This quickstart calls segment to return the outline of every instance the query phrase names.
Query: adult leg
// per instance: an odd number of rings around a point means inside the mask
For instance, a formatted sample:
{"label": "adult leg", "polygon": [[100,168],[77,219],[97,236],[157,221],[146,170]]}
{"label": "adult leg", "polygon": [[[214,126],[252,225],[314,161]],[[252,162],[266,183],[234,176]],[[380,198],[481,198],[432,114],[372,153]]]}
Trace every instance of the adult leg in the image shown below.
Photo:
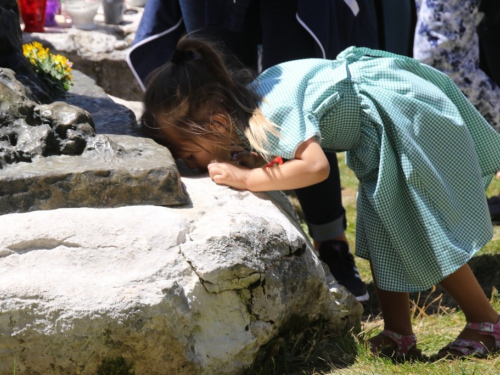
{"label": "adult leg", "polygon": [[480,64],[486,68],[485,72],[493,79],[497,86],[500,86],[500,2],[497,0],[482,0],[480,4],[480,11],[484,13],[484,19],[478,27],[478,31],[480,43],[480,49],[482,53]]}
{"label": "adult leg", "polygon": [[[480,5],[480,9],[484,14],[484,18],[478,28],[478,32],[480,41],[480,45],[482,53],[480,63],[487,68],[487,75],[492,78],[496,85],[500,87],[500,2],[493,0],[483,0]],[[500,219],[500,210],[494,206],[490,206],[490,210],[492,213],[492,219],[498,222]],[[500,179],[500,171],[497,171],[496,179]],[[500,131],[500,125],[497,131]]]}
{"label": "adult leg", "polygon": [[340,173],[338,165],[338,161],[335,153],[325,153],[330,165],[330,174],[326,180],[318,184],[311,186],[295,190],[297,197],[301,204],[308,227],[309,233],[314,240],[316,249],[324,242],[332,239],[345,240],[345,232],[346,227],[345,210],[342,203]]}
{"label": "adult leg", "polygon": [[295,190],[297,196],[301,205],[310,234],[314,241],[314,246],[319,253],[320,259],[326,263],[336,280],[343,285],[361,302],[367,301],[369,296],[365,285],[361,279],[352,254],[351,255],[345,234],[346,225],[345,210],[342,204],[341,185],[337,159],[335,153],[326,153],[330,166],[330,174],[327,180],[315,185]]}

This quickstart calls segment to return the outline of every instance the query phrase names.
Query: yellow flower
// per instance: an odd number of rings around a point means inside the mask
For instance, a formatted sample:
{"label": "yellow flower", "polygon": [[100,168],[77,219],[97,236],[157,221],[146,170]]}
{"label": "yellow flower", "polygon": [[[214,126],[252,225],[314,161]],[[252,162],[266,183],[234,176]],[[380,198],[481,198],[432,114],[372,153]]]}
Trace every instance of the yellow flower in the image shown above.
{"label": "yellow flower", "polygon": [[47,58],[49,54],[48,49],[49,48],[44,48],[42,44],[38,42],[33,42],[33,43],[25,45],[23,45],[23,53],[26,57],[27,56],[29,55],[42,60]]}
{"label": "yellow flower", "polygon": [[42,44],[38,42],[31,42],[33,43],[23,45],[23,55],[29,60],[37,74],[47,82],[67,91],[72,84],[72,77],[71,73],[72,67],[72,63],[65,57],[61,55],[55,55],[49,52],[49,48],[44,48]]}
{"label": "yellow flower", "polygon": [[71,71],[71,67],[72,65],[66,57],[61,55],[55,55],[53,56],[56,63],[67,73],[68,73]]}

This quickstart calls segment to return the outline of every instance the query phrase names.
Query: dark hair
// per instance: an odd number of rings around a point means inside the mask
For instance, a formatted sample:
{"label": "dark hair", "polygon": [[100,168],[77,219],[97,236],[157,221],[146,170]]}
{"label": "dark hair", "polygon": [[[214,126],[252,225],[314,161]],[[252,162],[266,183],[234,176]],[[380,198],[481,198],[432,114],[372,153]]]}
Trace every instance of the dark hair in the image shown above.
{"label": "dark hair", "polygon": [[[224,64],[224,57],[212,43],[199,39],[186,37],[180,40],[170,62],[155,70],[148,82],[144,98],[144,114],[141,119],[141,124],[146,134],[168,147],[175,157],[178,148],[167,139],[162,138],[161,129],[166,126],[175,128],[177,137],[182,140],[192,141],[193,136],[200,136],[218,143],[223,147],[230,147],[231,143],[242,144],[234,130],[235,126],[245,135],[252,146],[261,153],[266,154],[263,145],[266,131],[276,132],[274,125],[266,121],[259,108],[261,97],[247,86],[255,77],[246,69],[231,70]],[[231,124],[228,132],[213,132],[210,125],[215,115],[225,117],[225,124]]]}
{"label": "dark hair", "polygon": [[144,114],[141,119],[142,127],[146,133],[168,147],[175,154],[176,144],[170,144],[168,139],[162,139],[160,130],[162,126],[174,127],[180,139],[192,139],[194,135],[199,135],[224,145],[239,141],[231,126],[228,133],[231,139],[221,139],[222,135],[211,131],[209,126],[213,120],[214,115],[222,116],[227,119],[226,123],[239,127],[243,134],[248,126],[249,120],[259,105],[260,97],[246,86],[254,77],[248,70],[230,71],[224,63],[223,57],[212,44],[204,40],[185,37],[179,41],[171,61],[155,71],[149,80],[144,97]]}

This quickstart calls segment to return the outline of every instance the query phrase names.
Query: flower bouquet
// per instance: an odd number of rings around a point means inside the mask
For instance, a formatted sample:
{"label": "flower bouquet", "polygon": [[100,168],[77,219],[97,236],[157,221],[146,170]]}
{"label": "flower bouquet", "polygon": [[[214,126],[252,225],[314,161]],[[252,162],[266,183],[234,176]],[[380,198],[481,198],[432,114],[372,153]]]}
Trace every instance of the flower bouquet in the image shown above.
{"label": "flower bouquet", "polygon": [[42,44],[38,42],[33,42],[28,44],[23,45],[23,54],[31,63],[38,76],[54,91],[68,91],[73,84],[71,72],[72,68],[72,63],[65,57],[61,55],[57,55],[50,53],[48,48],[44,48]]}

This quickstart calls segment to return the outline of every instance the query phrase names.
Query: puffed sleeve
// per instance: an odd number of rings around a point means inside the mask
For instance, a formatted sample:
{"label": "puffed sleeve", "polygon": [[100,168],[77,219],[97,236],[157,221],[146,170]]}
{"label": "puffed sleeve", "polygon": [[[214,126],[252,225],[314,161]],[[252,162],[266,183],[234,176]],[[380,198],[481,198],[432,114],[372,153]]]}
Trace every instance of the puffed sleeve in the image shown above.
{"label": "puffed sleeve", "polygon": [[318,121],[312,113],[307,113],[297,104],[281,103],[277,105],[273,105],[273,103],[264,103],[261,107],[267,119],[278,126],[279,136],[272,134],[268,134],[268,141],[265,147],[271,155],[278,156],[288,159],[294,159],[298,147],[305,141],[313,137],[321,144],[321,135]]}

